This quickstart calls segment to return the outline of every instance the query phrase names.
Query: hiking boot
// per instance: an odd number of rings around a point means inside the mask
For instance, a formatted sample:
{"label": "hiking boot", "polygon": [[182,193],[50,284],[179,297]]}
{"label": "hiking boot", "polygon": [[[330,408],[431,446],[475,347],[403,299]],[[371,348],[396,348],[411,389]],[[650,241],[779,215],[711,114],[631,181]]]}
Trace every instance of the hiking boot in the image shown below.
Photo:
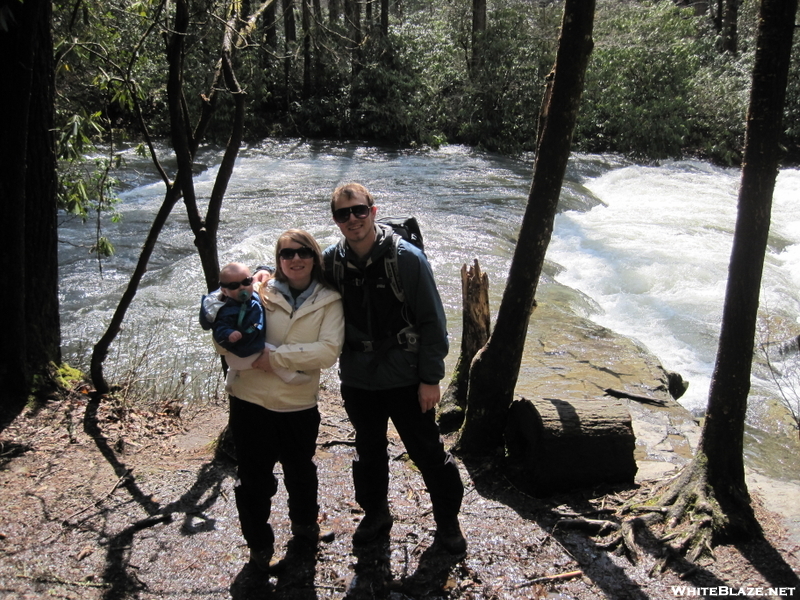
{"label": "hiking boot", "polygon": [[448,552],[452,554],[462,554],[466,552],[467,547],[467,543],[457,517],[451,519],[437,525],[434,541],[438,543]]}
{"label": "hiking boot", "polygon": [[393,524],[393,518],[387,506],[380,509],[367,512],[356,529],[353,536],[353,544],[360,544],[368,543],[376,539],[381,533],[389,531]]}
{"label": "hiking boot", "polygon": [[335,532],[327,528],[321,528],[319,524],[315,523],[307,525],[292,523],[291,528],[292,535],[297,538],[316,544],[320,541],[329,543],[335,540]]}
{"label": "hiking boot", "polygon": [[273,557],[273,549],[272,547],[260,550],[250,550],[250,562],[260,571],[264,573],[268,573],[274,570],[279,561]]}

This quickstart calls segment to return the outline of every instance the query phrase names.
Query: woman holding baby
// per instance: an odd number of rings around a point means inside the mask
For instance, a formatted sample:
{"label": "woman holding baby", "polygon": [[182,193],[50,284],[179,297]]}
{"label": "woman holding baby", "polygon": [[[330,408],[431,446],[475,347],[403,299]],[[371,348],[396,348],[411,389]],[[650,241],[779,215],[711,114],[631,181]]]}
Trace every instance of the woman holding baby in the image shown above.
{"label": "woman holding baby", "polygon": [[[344,338],[344,323],[340,294],[323,283],[321,249],[313,236],[302,230],[293,229],[281,234],[276,245],[274,277],[267,277],[267,271],[257,270],[252,289],[259,297],[264,310],[266,327],[266,349],[251,367],[236,365],[236,357],[216,345],[237,372],[229,382],[231,398],[229,427],[236,447],[238,479],[235,485],[235,496],[242,532],[250,551],[251,562],[262,571],[268,571],[274,551],[274,534],[269,521],[272,498],[277,490],[277,480],[273,473],[276,462],[281,462],[288,496],[289,516],[293,536],[316,544],[320,536],[317,495],[317,470],[313,461],[320,421],[317,405],[321,369],[331,367],[339,356]],[[304,374],[308,377],[286,378],[287,372]]]}

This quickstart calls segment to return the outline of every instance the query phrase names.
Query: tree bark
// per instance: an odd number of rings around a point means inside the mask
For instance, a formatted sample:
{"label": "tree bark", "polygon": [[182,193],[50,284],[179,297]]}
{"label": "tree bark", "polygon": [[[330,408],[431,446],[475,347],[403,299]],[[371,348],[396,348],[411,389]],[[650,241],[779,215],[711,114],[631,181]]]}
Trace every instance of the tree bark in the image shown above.
{"label": "tree bark", "polygon": [[42,3],[42,14],[38,21],[35,36],[38,40],[33,74],[30,128],[31,142],[28,146],[28,162],[26,199],[26,290],[36,290],[36,300],[28,303],[27,329],[29,346],[27,360],[35,372],[40,372],[48,362],[61,362],[61,345],[58,284],[57,212],[56,199],[58,178],[54,134],[55,77],[51,28],[51,3],[47,0]]}
{"label": "tree bark", "polygon": [[389,32],[389,0],[381,0],[380,28],[380,32],[382,37],[387,37]]}
{"label": "tree bark", "polygon": [[297,41],[296,22],[294,11],[294,0],[283,0],[284,45],[284,89],[285,109],[288,111],[291,105],[293,95],[292,92],[292,80],[291,76],[293,63],[293,58],[294,48]]}
{"label": "tree bark", "polygon": [[724,7],[722,21],[722,29],[721,33],[722,41],[722,50],[735,56],[738,52],[738,33],[737,29],[738,23],[738,10],[739,0],[724,0]]}
{"label": "tree bark", "polygon": [[7,315],[0,372],[3,399],[0,403],[0,422],[14,417],[24,405],[31,390],[33,376],[46,373],[49,362],[60,362],[60,333],[58,307],[56,229],[56,172],[52,129],[54,92],[52,55],[53,49],[50,31],[51,0],[27,0],[23,2],[5,0],[0,3],[6,27],[0,34],[0,78],[8,84],[0,98],[0,108],[4,117],[0,150],[0,196],[4,209],[4,250],[0,255],[0,267],[11,286],[13,293],[4,293],[0,302],[3,314]]}
{"label": "tree bark", "polygon": [[770,225],[772,198],[779,165],[783,109],[785,102],[797,0],[762,0],[757,47],[747,124],[743,164],[737,214],[717,357],[709,393],[709,401],[698,453],[707,457],[707,481],[723,510],[733,522],[726,529],[752,532],[755,523],[745,481],[743,450],[744,429],[756,330],[760,288]]}
{"label": "tree bark", "polygon": [[441,430],[447,432],[457,430],[463,423],[468,391],[470,366],[475,356],[488,340],[491,332],[491,315],[489,303],[489,283],[487,273],[482,273],[477,258],[473,267],[467,268],[466,263],[461,270],[462,294],[462,334],[460,355],[451,382],[443,395],[439,408],[438,420]]}
{"label": "tree bark", "polygon": [[713,18],[713,22],[715,30],[719,33],[722,31],[722,17],[724,9],[723,0],[715,0],[715,2],[711,2],[710,6],[714,7],[712,10]]}
{"label": "tree bark", "polygon": [[265,8],[263,12],[264,32],[265,43],[271,52],[265,53],[268,57],[266,68],[271,68],[273,54],[277,53],[278,47],[278,39],[276,21],[277,12],[276,9],[276,3],[272,0]]}
{"label": "tree bark", "polygon": [[339,0],[329,0],[328,6],[329,16],[329,23],[332,27],[338,23],[341,14],[341,10]]}
{"label": "tree bark", "polygon": [[311,0],[302,0],[302,11],[301,15],[302,19],[303,37],[303,100],[309,100],[312,90],[312,68],[313,70],[312,44],[313,36],[311,22],[311,9],[310,4]]}
{"label": "tree bark", "polygon": [[472,77],[475,78],[483,60],[483,53],[482,46],[487,24],[487,11],[486,0],[473,0],[472,5],[472,26],[471,43],[472,49],[470,61],[470,72]]}
{"label": "tree bark", "polygon": [[551,235],[562,183],[568,159],[588,62],[593,45],[592,34],[595,0],[566,0],[550,100],[545,124],[536,153],[532,185],[494,331],[489,341],[476,357],[471,368],[466,417],[457,447],[460,452],[471,454],[485,454],[500,451],[503,445],[503,433],[521,362],[529,319],[535,304],[535,294]]}

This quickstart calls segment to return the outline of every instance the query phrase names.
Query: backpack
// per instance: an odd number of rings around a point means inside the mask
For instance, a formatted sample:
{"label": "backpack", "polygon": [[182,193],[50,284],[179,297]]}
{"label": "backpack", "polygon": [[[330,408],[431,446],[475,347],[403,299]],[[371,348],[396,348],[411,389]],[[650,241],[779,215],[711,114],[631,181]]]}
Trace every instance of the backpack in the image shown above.
{"label": "backpack", "polygon": [[[397,255],[397,250],[400,239],[405,240],[418,248],[424,253],[424,244],[422,234],[416,218],[412,216],[388,216],[377,219],[377,223],[390,226],[395,233],[392,237],[393,245],[393,251],[384,256],[384,262],[386,274],[395,295],[400,302],[404,302],[405,298],[400,279]],[[340,290],[344,277],[344,266],[338,251],[333,253],[333,265],[332,272],[336,285]]]}

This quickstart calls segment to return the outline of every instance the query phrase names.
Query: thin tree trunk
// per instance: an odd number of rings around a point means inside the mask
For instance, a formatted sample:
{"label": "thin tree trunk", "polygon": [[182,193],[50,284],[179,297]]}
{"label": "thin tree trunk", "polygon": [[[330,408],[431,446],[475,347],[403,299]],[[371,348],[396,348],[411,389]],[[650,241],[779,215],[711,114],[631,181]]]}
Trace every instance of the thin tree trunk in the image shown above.
{"label": "thin tree trunk", "polygon": [[709,393],[709,402],[698,452],[707,455],[708,481],[724,511],[743,509],[751,513],[745,480],[743,446],[745,421],[763,267],[770,225],[772,198],[779,165],[783,109],[785,102],[797,0],[762,0],[759,33],[748,117],[737,219],[729,269],[718,352]]}
{"label": "thin tree trunk", "polygon": [[387,37],[389,30],[389,0],[381,0],[380,28],[380,32],[382,37]]}
{"label": "thin tree trunk", "polygon": [[307,100],[311,97],[312,83],[312,71],[313,67],[312,58],[312,44],[311,9],[310,4],[311,0],[302,0],[302,9],[303,47],[303,99]]}
{"label": "thin tree trunk", "polygon": [[724,6],[722,22],[722,30],[721,34],[722,40],[722,50],[735,56],[738,52],[738,34],[737,30],[738,22],[738,12],[739,0],[724,0]]}
{"label": "thin tree trunk", "polygon": [[341,15],[341,10],[339,0],[329,0],[328,6],[329,14],[329,23],[332,27],[337,24]]}
{"label": "thin tree trunk", "polygon": [[292,71],[294,51],[297,40],[296,21],[294,11],[294,0],[283,0],[284,45],[284,86],[285,90],[284,95],[285,104],[284,108],[288,111],[291,105],[293,96],[292,89],[292,80],[291,75]]}
{"label": "thin tree trunk", "polygon": [[[264,32],[265,43],[271,52],[268,56],[277,53],[278,47],[278,39],[276,21],[276,3],[272,0],[265,8],[263,12]],[[272,62],[271,58],[267,62],[267,67],[269,68]]]}
{"label": "thin tree trunk", "polygon": [[487,25],[487,11],[486,0],[472,0],[472,33],[471,42],[472,50],[470,62],[470,75],[475,78],[479,70],[483,60],[483,51],[482,47]]}
{"label": "thin tree trunk", "polygon": [[506,418],[518,377],[530,315],[535,305],[535,294],[552,230],[564,174],[566,169],[589,57],[593,46],[592,35],[595,0],[566,0],[550,101],[534,165],[533,179],[519,236],[493,334],[472,364],[465,422],[460,434],[457,450],[470,454],[486,454],[502,449]]}

